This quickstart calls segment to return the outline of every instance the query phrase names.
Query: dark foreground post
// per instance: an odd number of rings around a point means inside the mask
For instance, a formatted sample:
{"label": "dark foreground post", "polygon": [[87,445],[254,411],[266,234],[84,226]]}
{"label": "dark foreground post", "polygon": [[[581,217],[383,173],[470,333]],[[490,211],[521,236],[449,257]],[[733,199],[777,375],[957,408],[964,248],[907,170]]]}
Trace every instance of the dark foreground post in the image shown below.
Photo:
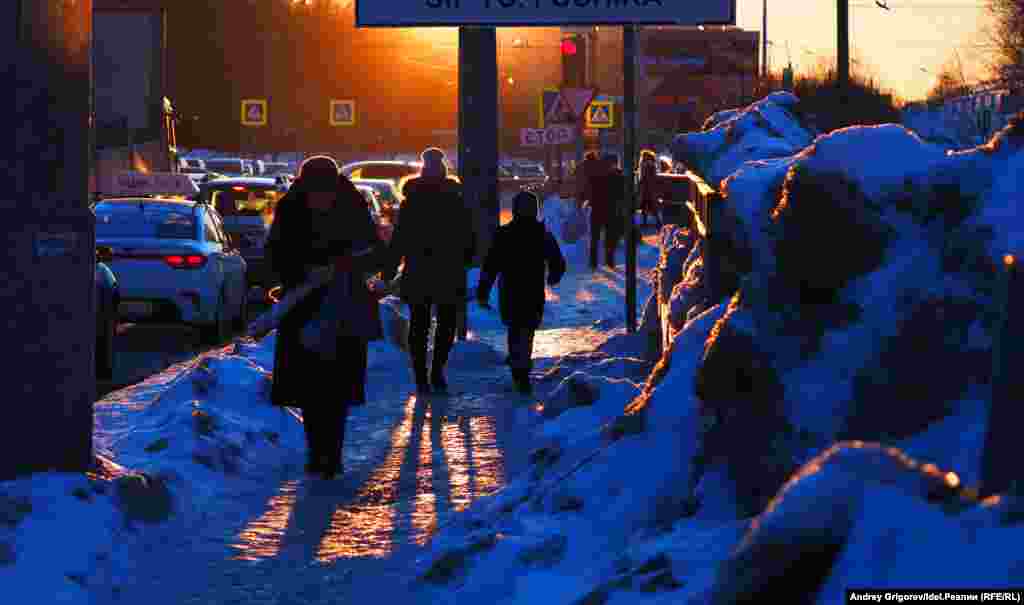
{"label": "dark foreground post", "polygon": [[[500,210],[497,176],[498,154],[498,135],[497,131],[498,111],[497,43],[495,27],[459,27],[459,71],[460,91],[459,114],[459,170],[464,186],[464,196],[474,215],[479,246],[477,261],[481,265],[499,222]],[[467,335],[466,308],[463,307],[459,324],[458,338],[465,339]]]}
{"label": "dark foreground post", "polygon": [[1024,374],[1017,370],[1024,361],[1024,350],[1020,345],[1024,327],[1019,316],[1012,309],[1024,302],[1024,282],[1019,277],[1019,259],[1007,254],[1001,267],[1000,286],[997,296],[1001,308],[998,322],[994,332],[993,357],[992,398],[982,457],[981,480],[981,495],[986,496],[1006,491],[1014,483],[1024,480],[1019,458],[1019,434],[1024,418],[1020,397],[1024,390]]}
{"label": "dark foreground post", "polygon": [[94,294],[95,251],[94,218],[89,206],[92,1],[52,2],[17,0],[0,3],[0,58],[6,94],[12,98],[9,111],[0,112],[0,130],[9,137],[0,154],[0,173],[9,177],[0,197],[4,218],[0,225],[3,252],[0,256],[0,301],[4,354],[0,384],[6,403],[4,428],[0,440],[0,480],[48,469],[85,471],[92,459],[92,408],[96,393],[94,354],[95,333]]}
{"label": "dark foreground post", "polygon": [[625,187],[624,196],[625,209],[626,275],[626,321],[628,333],[635,333],[637,329],[636,304],[636,230],[634,226],[635,202],[636,134],[636,78],[637,46],[637,26],[627,24],[624,28],[624,121],[623,125],[624,139],[624,146],[622,163],[624,174]]}

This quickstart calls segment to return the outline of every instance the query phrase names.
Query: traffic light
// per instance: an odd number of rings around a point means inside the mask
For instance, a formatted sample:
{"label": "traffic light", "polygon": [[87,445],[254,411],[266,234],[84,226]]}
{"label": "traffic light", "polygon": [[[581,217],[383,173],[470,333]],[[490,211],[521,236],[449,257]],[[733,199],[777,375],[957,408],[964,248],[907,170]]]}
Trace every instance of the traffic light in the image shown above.
{"label": "traffic light", "polygon": [[563,86],[570,88],[585,88],[587,77],[587,53],[586,36],[579,34],[572,34],[563,37],[561,43],[561,50],[563,74]]}

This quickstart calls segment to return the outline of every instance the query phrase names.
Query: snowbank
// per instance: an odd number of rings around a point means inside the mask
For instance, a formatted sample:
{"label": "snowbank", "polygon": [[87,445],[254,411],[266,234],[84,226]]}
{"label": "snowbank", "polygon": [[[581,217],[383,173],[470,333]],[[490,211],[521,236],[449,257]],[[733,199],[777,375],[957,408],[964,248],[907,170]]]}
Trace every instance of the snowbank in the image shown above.
{"label": "snowbank", "polygon": [[791,93],[776,92],[746,107],[720,112],[707,121],[703,132],[681,134],[675,137],[671,146],[674,159],[690,167],[715,188],[746,161],[785,157],[795,154],[812,142],[814,133],[808,124],[802,123],[798,115],[799,100]]}
{"label": "snowbank", "polygon": [[[1011,202],[1022,157],[1015,133],[1005,132],[985,147],[949,154],[900,126],[852,127],[812,139],[794,116],[795,98],[783,95],[713,117],[704,132],[677,138],[678,149],[722,179],[728,198],[716,234],[750,253],[750,266],[732,299],[722,303],[702,295],[701,245],[674,225],[662,230],[658,292],[670,304],[671,346],[647,378],[614,395],[629,399],[623,409],[602,394],[620,378],[599,378],[595,354],[553,373],[554,393],[538,407],[538,446],[531,458],[532,470],[493,497],[476,502],[460,525],[440,533],[418,564],[419,578],[439,603],[484,595],[504,603],[555,601],[579,604],[644,602],[736,603],[772,595],[784,600],[834,602],[848,585],[1008,586],[1024,561],[1013,545],[1021,532],[1008,521],[1020,507],[1019,497],[979,501],[976,490],[986,418],[993,323],[992,288],[998,256],[1019,246],[1021,229]],[[547,209],[553,225],[563,213],[557,207]]]}

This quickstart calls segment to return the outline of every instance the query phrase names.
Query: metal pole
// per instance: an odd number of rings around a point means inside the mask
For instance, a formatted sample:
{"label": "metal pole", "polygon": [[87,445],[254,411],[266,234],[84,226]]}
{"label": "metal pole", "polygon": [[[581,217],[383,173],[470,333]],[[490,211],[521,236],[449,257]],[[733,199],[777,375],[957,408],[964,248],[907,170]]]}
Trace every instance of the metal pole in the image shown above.
{"label": "metal pole", "polygon": [[624,144],[623,157],[625,218],[624,223],[626,238],[626,322],[628,333],[635,333],[637,328],[636,307],[636,231],[634,227],[635,201],[635,180],[634,176],[635,164],[636,109],[637,29],[636,25],[625,25],[624,30]]}
{"label": "metal pole", "polygon": [[762,38],[762,78],[767,78],[768,74],[768,49],[767,40],[768,42],[767,33],[767,0],[763,0],[763,9]]}
{"label": "metal pole", "polygon": [[845,95],[849,84],[849,0],[837,0],[837,82],[841,95]]}

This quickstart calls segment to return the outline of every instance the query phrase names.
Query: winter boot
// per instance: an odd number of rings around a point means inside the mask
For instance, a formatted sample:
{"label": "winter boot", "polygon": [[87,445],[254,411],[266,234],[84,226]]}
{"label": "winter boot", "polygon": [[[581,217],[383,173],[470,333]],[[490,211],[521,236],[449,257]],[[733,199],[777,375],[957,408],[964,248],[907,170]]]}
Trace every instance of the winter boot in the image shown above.
{"label": "winter boot", "polygon": [[516,369],[512,371],[513,378],[517,391],[525,395],[532,394],[532,387],[528,370],[520,369]]}
{"label": "winter boot", "polygon": [[413,359],[413,368],[417,387],[416,389],[418,394],[430,394],[430,387],[425,359],[417,355]]}

